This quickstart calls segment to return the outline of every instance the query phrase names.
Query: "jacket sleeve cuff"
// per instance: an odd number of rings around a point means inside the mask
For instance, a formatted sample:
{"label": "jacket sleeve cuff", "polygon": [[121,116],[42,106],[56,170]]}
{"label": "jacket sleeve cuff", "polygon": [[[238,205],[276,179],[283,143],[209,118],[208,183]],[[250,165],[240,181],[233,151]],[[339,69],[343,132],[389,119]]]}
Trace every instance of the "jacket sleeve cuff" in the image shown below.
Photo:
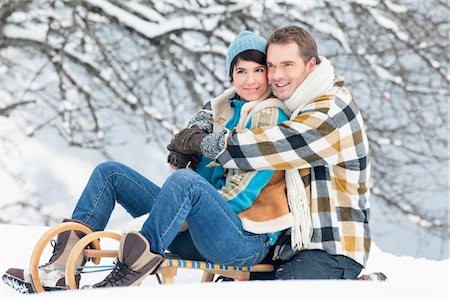
{"label": "jacket sleeve cuff", "polygon": [[212,112],[207,110],[200,110],[189,122],[187,127],[191,127],[195,125],[202,129],[203,130],[208,133],[211,133],[213,130],[212,116]]}
{"label": "jacket sleeve cuff", "polygon": [[205,137],[202,141],[200,147],[203,156],[204,156],[212,160],[216,160],[215,159],[220,152],[224,150],[225,146],[225,139],[228,130],[224,130],[224,131],[217,133],[211,133],[205,136]]}

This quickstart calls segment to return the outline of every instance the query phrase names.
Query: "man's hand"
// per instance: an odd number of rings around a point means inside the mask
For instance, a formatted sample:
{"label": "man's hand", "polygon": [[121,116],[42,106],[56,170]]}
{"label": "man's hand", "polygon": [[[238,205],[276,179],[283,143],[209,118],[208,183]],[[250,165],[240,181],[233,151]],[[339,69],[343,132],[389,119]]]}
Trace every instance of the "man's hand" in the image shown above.
{"label": "man's hand", "polygon": [[196,169],[199,163],[201,158],[200,155],[194,154],[182,154],[171,150],[168,156],[167,161],[174,169],[187,168],[194,170]]}
{"label": "man's hand", "polygon": [[186,128],[182,130],[177,134],[175,136],[167,147],[168,150],[177,152],[181,154],[186,154],[190,155],[195,154],[201,154],[201,150],[200,148],[203,138],[208,134],[197,126],[194,126],[190,128]]}

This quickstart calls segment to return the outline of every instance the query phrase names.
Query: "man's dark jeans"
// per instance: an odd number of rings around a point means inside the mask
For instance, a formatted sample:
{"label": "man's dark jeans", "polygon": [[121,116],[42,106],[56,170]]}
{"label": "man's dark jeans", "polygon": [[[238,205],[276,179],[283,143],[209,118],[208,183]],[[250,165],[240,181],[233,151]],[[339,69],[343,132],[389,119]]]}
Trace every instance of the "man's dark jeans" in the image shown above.
{"label": "man's dark jeans", "polygon": [[[352,259],[341,255],[331,255],[321,250],[303,250],[294,255],[289,261],[280,263],[275,262],[275,271],[271,273],[251,273],[251,280],[269,280],[280,279],[284,280],[295,279],[356,279],[363,267],[358,263]],[[274,263],[270,261],[271,253],[260,263]]]}

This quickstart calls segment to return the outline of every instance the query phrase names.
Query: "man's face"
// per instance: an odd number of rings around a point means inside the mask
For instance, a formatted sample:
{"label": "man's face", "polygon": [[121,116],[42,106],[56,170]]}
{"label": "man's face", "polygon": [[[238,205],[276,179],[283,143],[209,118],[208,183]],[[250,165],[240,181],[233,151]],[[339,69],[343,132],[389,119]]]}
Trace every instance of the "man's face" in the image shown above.
{"label": "man's face", "polygon": [[313,58],[305,65],[300,53],[299,49],[296,43],[292,42],[287,44],[271,44],[268,46],[267,55],[268,79],[271,85],[273,93],[281,100],[287,100],[294,92],[297,88],[313,70],[315,66],[315,59]]}

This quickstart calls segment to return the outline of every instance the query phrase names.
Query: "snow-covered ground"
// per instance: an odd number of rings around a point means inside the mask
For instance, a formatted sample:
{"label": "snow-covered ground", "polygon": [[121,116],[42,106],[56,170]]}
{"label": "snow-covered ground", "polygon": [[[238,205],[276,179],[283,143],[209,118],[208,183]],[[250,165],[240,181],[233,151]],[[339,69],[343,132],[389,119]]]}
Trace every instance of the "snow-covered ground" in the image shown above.
{"label": "snow-covered ground", "polygon": [[[311,280],[240,282],[229,282],[200,284],[201,273],[197,271],[180,269],[175,280],[175,285],[158,285],[154,277],[147,278],[140,287],[85,290],[27,295],[19,294],[4,284],[0,282],[0,299],[134,299],[286,299],[425,299],[449,299],[449,259],[441,261],[435,261],[403,256],[397,256],[381,251],[377,246],[373,245],[367,268],[362,273],[368,273],[378,271],[384,272],[389,277],[389,282],[335,281],[315,281]],[[0,270],[3,274],[8,267],[27,267],[34,245],[47,228],[43,227],[16,226],[12,225],[0,225],[1,243],[1,254]],[[117,246],[117,242],[105,239],[102,243],[103,248],[112,249]],[[107,275],[102,273],[95,273],[97,277],[102,277]]]}

